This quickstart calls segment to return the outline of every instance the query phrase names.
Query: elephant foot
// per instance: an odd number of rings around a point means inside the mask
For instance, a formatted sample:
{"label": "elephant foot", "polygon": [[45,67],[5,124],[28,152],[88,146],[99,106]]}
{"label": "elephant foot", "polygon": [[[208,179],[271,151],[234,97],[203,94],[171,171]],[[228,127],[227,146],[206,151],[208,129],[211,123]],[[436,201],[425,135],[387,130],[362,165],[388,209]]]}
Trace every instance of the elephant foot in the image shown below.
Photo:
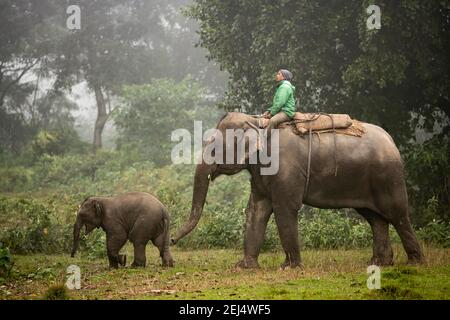
{"label": "elephant foot", "polygon": [[303,264],[299,261],[285,261],[282,265],[281,263],[280,269],[283,270],[297,268],[303,269],[304,268]]}
{"label": "elephant foot", "polygon": [[126,257],[128,257],[124,254],[119,254],[118,257],[118,262],[121,266],[125,266],[126,264]]}
{"label": "elephant foot", "polygon": [[394,264],[393,259],[392,257],[372,257],[368,263],[369,265],[384,266],[391,266]]}
{"label": "elephant foot", "polygon": [[165,267],[174,267],[174,261],[173,259],[169,259],[167,260],[163,260],[162,262],[162,266]]}
{"label": "elephant foot", "polygon": [[236,263],[235,267],[238,268],[247,269],[258,268],[260,267],[258,261],[255,259],[244,259]]}
{"label": "elephant foot", "polygon": [[145,263],[141,263],[134,261],[131,265],[131,267],[136,268],[145,268]]}
{"label": "elephant foot", "polygon": [[412,255],[408,255],[408,260],[407,264],[410,265],[417,265],[425,263],[425,257],[423,255],[419,254],[416,254]]}

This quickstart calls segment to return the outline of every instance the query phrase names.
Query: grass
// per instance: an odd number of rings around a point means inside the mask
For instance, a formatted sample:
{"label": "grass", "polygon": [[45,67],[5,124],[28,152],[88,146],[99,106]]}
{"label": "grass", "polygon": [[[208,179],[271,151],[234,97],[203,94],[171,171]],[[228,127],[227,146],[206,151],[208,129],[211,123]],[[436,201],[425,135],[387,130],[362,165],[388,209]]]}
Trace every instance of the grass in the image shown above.
{"label": "grass", "polygon": [[[176,262],[176,267],[167,269],[161,267],[157,251],[153,246],[147,246],[148,265],[145,269],[122,268],[115,270],[108,269],[106,259],[90,260],[84,257],[71,258],[67,255],[37,255],[15,256],[15,265],[10,279],[0,284],[0,299],[40,299],[47,298],[51,295],[67,299],[296,299],[450,299],[450,250],[425,246],[426,264],[419,266],[407,266],[403,249],[399,246],[394,247],[396,266],[381,268],[381,290],[369,290],[366,285],[367,277],[367,262],[371,255],[371,249],[347,250],[312,250],[302,252],[304,268],[283,270],[278,269],[284,257],[280,251],[263,253],[260,257],[261,268],[257,270],[247,270],[235,269],[234,264],[242,257],[242,252],[234,250],[211,250],[183,251],[175,247],[171,250]],[[81,290],[63,290],[59,286],[66,281],[66,268],[72,264],[78,265],[81,270]],[[132,260],[132,247],[128,244],[122,251],[128,255],[128,266]]]}

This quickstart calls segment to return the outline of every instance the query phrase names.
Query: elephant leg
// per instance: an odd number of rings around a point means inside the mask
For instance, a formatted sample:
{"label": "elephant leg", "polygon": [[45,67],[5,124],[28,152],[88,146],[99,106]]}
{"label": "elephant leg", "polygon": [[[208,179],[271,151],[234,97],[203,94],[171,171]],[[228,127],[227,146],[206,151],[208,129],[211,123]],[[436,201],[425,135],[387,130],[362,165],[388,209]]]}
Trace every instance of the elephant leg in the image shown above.
{"label": "elephant leg", "polygon": [[134,250],[134,260],[131,266],[134,267],[145,267],[146,263],[146,255],[145,250],[147,242],[135,242],[134,244],[133,242]]}
{"label": "elephant leg", "polygon": [[[408,213],[407,198],[403,197],[406,191],[399,189],[393,191],[387,201],[382,201],[379,206],[382,214],[385,219],[392,223],[396,230],[401,240],[408,258],[408,263],[415,264],[424,262],[424,258],[421,247],[416,237],[409,219]],[[403,199],[400,204],[398,199]]]}
{"label": "elephant leg", "polygon": [[252,192],[249,199],[246,211],[246,218],[244,238],[244,258],[236,264],[237,267],[246,268],[259,268],[258,259],[259,253],[265,237],[265,234],[268,221],[272,212],[272,208],[271,201],[264,197]]}
{"label": "elephant leg", "polygon": [[392,221],[395,228],[401,239],[404,248],[407,254],[409,264],[416,264],[424,262],[424,256],[422,250],[413,230],[411,223],[407,215],[404,215]]}
{"label": "elephant leg", "polygon": [[298,234],[298,227],[297,210],[292,211],[288,211],[286,207],[281,207],[274,209],[275,219],[283,249],[284,249],[286,256],[285,262],[281,266],[282,269],[289,267],[298,267],[302,266],[301,262],[299,245]]}
{"label": "elephant leg", "polygon": [[380,266],[385,265],[393,265],[393,252],[390,241],[389,236],[389,223],[382,217],[377,213],[369,209],[363,208],[359,209],[359,208],[355,210],[360,214],[367,220],[371,227],[373,235],[373,255],[369,263],[372,265],[376,265]]}
{"label": "elephant leg", "polygon": [[127,236],[125,232],[121,233],[109,234],[107,234],[107,253],[109,261],[110,268],[118,268],[119,263],[120,261],[119,256],[119,252],[120,250],[126,242],[127,240]]}
{"label": "elephant leg", "polygon": [[153,244],[159,249],[161,260],[162,258],[162,265],[165,267],[173,267],[174,265],[174,261],[171,255],[168,243],[167,242],[167,235],[163,233],[163,234],[159,235],[156,239],[152,240]]}
{"label": "elephant leg", "polygon": [[133,244],[134,250],[134,259],[131,267],[146,267],[146,246],[152,236],[156,231],[156,227],[149,216],[141,215],[135,222],[133,228],[130,230],[129,235],[130,240]]}

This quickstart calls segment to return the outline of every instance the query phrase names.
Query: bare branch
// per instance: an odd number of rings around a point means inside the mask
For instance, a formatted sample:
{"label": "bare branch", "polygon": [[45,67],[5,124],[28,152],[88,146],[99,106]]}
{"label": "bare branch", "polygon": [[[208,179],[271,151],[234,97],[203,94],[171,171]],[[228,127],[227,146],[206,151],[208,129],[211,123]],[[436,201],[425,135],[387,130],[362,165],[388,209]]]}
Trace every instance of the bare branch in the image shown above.
{"label": "bare branch", "polygon": [[4,102],[5,97],[10,88],[14,85],[18,83],[25,74],[39,62],[39,60],[38,58],[35,62],[28,66],[24,68],[17,78],[8,84],[5,88],[1,94],[0,99],[0,107],[2,107]]}

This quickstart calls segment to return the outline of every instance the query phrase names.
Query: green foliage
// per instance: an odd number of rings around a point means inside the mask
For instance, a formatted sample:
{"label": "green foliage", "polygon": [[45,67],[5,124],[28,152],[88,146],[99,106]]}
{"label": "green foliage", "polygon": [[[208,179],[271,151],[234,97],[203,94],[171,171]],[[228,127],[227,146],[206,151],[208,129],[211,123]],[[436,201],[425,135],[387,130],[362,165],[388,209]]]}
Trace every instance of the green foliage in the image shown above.
{"label": "green foliage", "polygon": [[15,155],[21,151],[29,141],[33,138],[34,130],[30,126],[23,122],[23,120],[20,114],[12,114],[8,113],[0,108],[0,152],[2,155],[2,162],[10,157],[9,153],[13,153]]}
{"label": "green foliage", "polygon": [[0,232],[0,241],[14,253],[25,253],[40,252],[51,253],[68,251],[71,243],[67,237],[69,233],[69,226],[58,221],[55,211],[55,207],[50,204],[45,204],[35,200],[30,200],[22,198],[16,199],[11,199],[2,197],[0,200],[0,212],[3,218],[7,220],[4,226]]}
{"label": "green foliage", "polygon": [[218,211],[213,210],[206,218],[207,221],[200,224],[192,239],[190,239],[186,245],[201,248],[238,248],[242,247],[243,221],[245,217],[244,209],[236,210],[223,210]]}
{"label": "green foliage", "polygon": [[[0,206],[4,219],[2,225],[9,226],[1,232],[1,238],[15,253],[44,252],[69,252],[72,241],[72,226],[77,205],[88,195],[99,194],[115,194],[135,190],[147,191],[156,195],[168,208],[172,218],[171,231],[176,230],[183,224],[189,213],[192,194],[192,168],[174,166],[157,169],[149,163],[135,163],[131,165],[125,165],[126,161],[118,157],[113,153],[98,154],[97,160],[103,162],[98,167],[93,180],[88,167],[90,156],[85,158],[73,156],[47,156],[42,161],[50,161],[51,165],[43,166],[41,161],[37,163],[37,167],[42,174],[34,183],[38,186],[47,188],[56,186],[60,191],[66,183],[72,185],[66,189],[67,194],[81,194],[70,196],[63,194],[46,200],[15,198],[0,198]],[[242,246],[242,237],[245,219],[245,212],[249,191],[248,177],[245,173],[230,177],[221,177],[211,185],[204,214],[196,230],[180,242],[180,246],[188,248],[238,248]],[[369,245],[368,226],[364,227],[334,213],[322,210],[310,218],[300,218],[300,231],[306,247],[356,247]],[[105,256],[105,238],[103,230],[96,230],[88,236],[81,239],[80,250],[92,258]],[[269,250],[279,246],[278,234],[273,218],[269,223],[263,249]]]}
{"label": "green foliage", "polygon": [[200,45],[209,51],[209,57],[219,63],[230,75],[225,106],[231,109],[237,107],[250,112],[263,112],[270,103],[274,92],[274,75],[279,68],[289,68],[294,74],[293,84],[297,87],[301,110],[343,113],[349,113],[354,117],[380,125],[393,135],[397,142],[406,143],[411,136],[417,121],[410,122],[414,113],[426,117],[425,127],[431,132],[436,121],[448,128],[449,102],[447,93],[450,81],[449,74],[441,70],[448,70],[449,34],[448,3],[440,1],[412,2],[408,0],[396,1],[379,1],[375,3],[381,8],[381,30],[369,30],[365,24],[370,15],[365,11],[373,2],[369,0],[328,2],[305,0],[288,0],[280,2],[254,1],[207,1],[197,0],[184,12],[199,22]]}
{"label": "green foliage", "polygon": [[436,137],[424,143],[412,146],[406,152],[406,167],[408,176],[409,194],[414,207],[413,218],[418,225],[423,225],[435,218],[439,218],[448,221],[450,220],[450,144],[448,138],[440,139]]}
{"label": "green foliage", "polygon": [[153,80],[150,84],[129,86],[125,86],[123,92],[124,105],[114,117],[115,123],[119,130],[120,136],[117,142],[118,149],[126,151],[140,150],[139,154],[142,160],[149,160],[158,165],[170,163],[171,148],[175,145],[171,140],[171,132],[177,129],[186,128],[193,133],[193,124],[195,119],[202,119],[204,128],[209,129],[214,125],[212,119],[217,119],[219,114],[212,109],[201,105],[201,96],[205,91],[197,83],[187,78],[180,82],[166,79]]}
{"label": "green foliage", "polygon": [[19,166],[15,167],[10,167],[8,168],[0,167],[0,176],[2,177],[0,181],[0,189],[4,192],[12,192],[16,190],[22,190],[28,188],[32,181],[33,181],[33,177],[34,171],[28,168]]}
{"label": "green foliage", "polygon": [[88,259],[104,258],[107,256],[106,243],[106,236],[104,231],[100,229],[96,229],[91,232],[88,236],[84,236],[80,243],[80,250],[86,253]]}
{"label": "green foliage", "polygon": [[52,153],[51,149],[53,149],[56,144],[57,140],[58,140],[55,135],[49,132],[42,130],[36,136],[36,137],[32,143],[32,147],[35,154],[40,155],[44,154],[45,153]]}
{"label": "green foliage", "polygon": [[54,268],[50,267],[38,267],[36,270],[31,273],[27,274],[26,278],[30,280],[40,280],[44,279],[52,281],[53,280],[55,280],[55,272]]}
{"label": "green foliage", "polygon": [[[168,166],[157,168],[152,162],[136,160],[137,156],[131,152],[119,151],[104,151],[93,155],[52,155],[44,154],[32,167],[28,167],[26,183],[18,184],[13,180],[2,180],[2,191],[26,192],[22,195],[0,197],[0,240],[14,253],[25,253],[42,252],[46,253],[69,252],[72,245],[72,233],[77,207],[88,195],[114,195],[130,191],[141,191],[153,193],[167,206],[171,216],[171,231],[172,235],[184,223],[190,214],[192,197],[193,165]],[[203,215],[197,227],[191,234],[180,241],[179,246],[185,248],[242,248],[246,206],[250,190],[249,177],[246,172],[234,176],[220,177],[210,185]],[[306,208],[299,214],[299,232],[302,248],[360,248],[372,246],[372,235],[369,225],[355,214],[350,215],[343,211]],[[93,231],[90,235],[81,237],[80,250],[82,255],[91,259],[105,257],[105,233],[99,229]],[[438,220],[418,231],[419,237],[425,241],[440,246],[448,246],[450,232],[448,224]],[[276,225],[272,217],[268,224],[263,250],[280,249],[280,243]],[[437,199],[433,198],[424,210],[425,216],[430,219],[435,218],[439,209]],[[11,167],[10,172],[17,174],[27,171],[20,167]],[[397,233],[391,228],[390,235],[393,242],[399,242]]]}
{"label": "green foliage", "polygon": [[[66,204],[65,208],[60,208],[63,203],[56,203],[52,201],[45,203],[41,201],[16,198],[11,199],[2,197],[0,200],[0,214],[4,217],[9,217],[9,220],[3,221],[3,227],[0,231],[0,241],[10,248],[13,253],[24,254],[39,252],[44,253],[69,253],[72,246],[73,226],[75,215],[69,216],[69,213],[74,213],[78,204]],[[90,259],[101,258],[106,257],[105,234],[102,230],[97,229],[87,236],[82,236],[80,242],[80,251]],[[69,199],[65,198],[58,201],[66,201]]]}
{"label": "green foliage", "polygon": [[48,130],[40,130],[30,144],[30,150],[28,151],[33,157],[37,158],[45,154],[52,155],[59,155],[69,153],[78,153],[87,152],[89,149],[89,145],[80,141],[78,135],[74,129],[69,127],[56,130],[46,131]]}
{"label": "green foliage", "polygon": [[101,166],[109,159],[110,155],[108,152],[100,152],[95,155],[90,155],[82,156],[74,154],[61,157],[45,154],[39,159],[35,165],[35,169],[36,175],[34,181],[36,186],[38,187],[65,185],[75,184],[80,182],[89,183],[89,180],[94,180],[98,169]]}
{"label": "green foliage", "polygon": [[11,270],[12,269],[14,265],[13,258],[8,247],[4,247],[2,242],[0,242],[0,279],[5,279],[9,277]]}
{"label": "green foliage", "polygon": [[[361,248],[370,246],[372,243],[372,232],[368,223],[362,219],[357,219],[347,215],[337,210],[328,210],[312,208],[311,213],[301,217],[299,224],[300,234],[304,248],[319,248],[323,249],[344,248]],[[395,243],[400,243],[399,237],[392,227],[390,230],[390,240]]]}
{"label": "green foliage", "polygon": [[64,284],[57,284],[50,286],[46,292],[45,293],[43,299],[46,300],[66,300],[69,298],[67,290]]}
{"label": "green foliage", "polygon": [[439,220],[434,219],[423,227],[418,230],[418,236],[425,241],[432,244],[446,248],[450,248],[450,223]]}
{"label": "green foliage", "polygon": [[[314,210],[311,218],[303,217],[300,222],[300,232],[304,246],[308,248],[323,248],[352,247],[363,247],[369,245],[371,242],[371,234],[370,227],[366,224],[364,225],[360,222],[355,222],[331,210]],[[356,232],[354,236],[353,232],[354,228]]]}
{"label": "green foliage", "polygon": [[66,95],[73,85],[85,80],[98,97],[99,120],[105,121],[111,110],[111,103],[121,91],[122,85],[146,83],[156,77],[167,77],[179,80],[191,75],[216,92],[222,91],[218,67],[207,61],[202,52],[192,44],[196,36],[194,23],[180,14],[179,9],[185,1],[145,0],[124,1],[120,0],[107,0],[99,2],[84,0],[78,1],[83,17],[82,28],[75,33],[65,27],[67,16],[60,13],[66,11],[68,3],[64,1],[41,0],[39,5],[29,0],[18,1],[6,0],[1,3],[0,24],[0,42],[4,44],[0,49],[0,149],[16,152],[21,151],[40,130],[52,131],[51,137],[58,138],[58,143],[50,137],[38,137],[33,144],[39,154],[45,152],[54,154],[71,145],[66,140],[69,135],[55,137],[54,129],[73,128],[73,111],[77,106]]}
{"label": "green foliage", "polygon": [[[435,196],[439,202],[438,217],[449,221],[450,203],[449,143],[448,136],[450,121],[450,102],[447,91],[450,86],[449,73],[441,70],[448,70],[450,45],[449,7],[447,2],[437,1],[379,1],[375,4],[381,8],[381,30],[368,30],[366,22],[370,15],[365,11],[374,2],[369,0],[324,2],[316,0],[289,0],[278,2],[256,1],[237,1],[229,2],[217,0],[208,1],[196,0],[184,13],[198,21],[200,28],[200,45],[209,51],[209,57],[219,63],[223,69],[229,72],[230,78],[223,107],[229,110],[236,108],[252,113],[264,111],[271,102],[275,89],[274,75],[279,68],[287,68],[293,72],[301,110],[334,113],[348,113],[354,118],[379,125],[392,135],[398,146],[404,150],[408,175],[408,189],[412,207],[412,220],[421,227],[436,216],[426,216],[427,201]],[[410,145],[418,128],[437,136],[423,145]]]}

